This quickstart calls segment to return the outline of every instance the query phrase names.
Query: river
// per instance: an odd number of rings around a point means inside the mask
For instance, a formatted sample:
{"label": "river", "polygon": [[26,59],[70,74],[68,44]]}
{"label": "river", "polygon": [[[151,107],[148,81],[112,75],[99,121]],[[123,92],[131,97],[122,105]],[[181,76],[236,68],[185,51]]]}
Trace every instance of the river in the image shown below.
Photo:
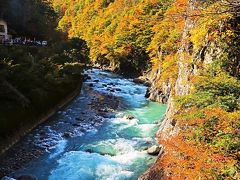
{"label": "river", "polygon": [[[163,117],[166,110],[166,105],[148,101],[144,96],[147,87],[135,83],[131,80],[115,74],[97,69],[93,69],[85,71],[91,78],[84,83],[81,94],[71,103],[53,117],[47,122],[35,129],[29,136],[29,141],[33,141],[40,147],[45,148],[45,153],[38,158],[30,162],[10,176],[16,177],[25,174],[33,176],[40,180],[91,180],[95,179],[102,180],[112,180],[137,179],[143,172],[147,170],[157,158],[146,153],[146,148],[156,143],[155,134]],[[97,93],[98,94],[109,95],[111,103],[118,101],[118,107],[109,110],[109,106],[104,106],[102,112],[108,112],[99,115],[89,110]],[[68,128],[70,122],[77,120],[78,124],[71,124],[72,129]],[[94,124],[91,120],[91,117],[95,119]],[[95,93],[95,94],[89,93],[90,91]],[[41,137],[42,133],[45,136]]]}

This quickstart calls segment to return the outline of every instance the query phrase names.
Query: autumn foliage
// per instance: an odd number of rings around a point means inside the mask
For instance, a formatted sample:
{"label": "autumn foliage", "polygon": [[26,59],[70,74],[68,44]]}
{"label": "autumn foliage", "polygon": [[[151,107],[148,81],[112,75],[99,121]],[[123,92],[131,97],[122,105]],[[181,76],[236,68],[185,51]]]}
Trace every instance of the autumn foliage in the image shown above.
{"label": "autumn foliage", "polygon": [[[189,95],[179,97],[175,96],[174,90],[171,91],[178,108],[178,112],[174,117],[180,130],[177,136],[167,140],[159,139],[160,143],[164,145],[166,152],[161,161],[161,166],[165,170],[166,179],[239,179],[240,126],[239,97],[240,92],[239,77],[240,73],[239,56],[240,38],[239,6],[235,0],[221,1],[212,0],[206,1],[171,0],[72,0],[52,0],[54,8],[61,16],[58,28],[67,32],[70,38],[76,37],[84,39],[90,49],[90,57],[92,62],[105,64],[109,66],[141,72],[150,68],[152,72],[158,72],[155,78],[160,89],[164,83],[170,84],[173,90],[178,76],[179,58],[193,72],[188,81],[190,88]],[[211,62],[204,61],[206,56],[211,55]],[[190,29],[186,32],[187,25]],[[195,6],[189,6],[194,2]]]}

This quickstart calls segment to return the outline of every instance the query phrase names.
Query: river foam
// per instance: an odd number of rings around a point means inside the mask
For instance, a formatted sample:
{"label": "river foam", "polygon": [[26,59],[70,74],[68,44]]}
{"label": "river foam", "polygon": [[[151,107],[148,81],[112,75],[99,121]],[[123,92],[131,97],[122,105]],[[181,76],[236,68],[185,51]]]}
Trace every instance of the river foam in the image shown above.
{"label": "river foam", "polygon": [[[59,180],[63,179],[70,180],[118,180],[135,179],[147,169],[154,162],[155,158],[146,153],[146,148],[156,143],[154,136],[158,127],[158,123],[163,117],[167,106],[156,103],[150,102],[144,97],[146,91],[146,87],[142,85],[136,84],[131,80],[125,79],[117,75],[97,69],[93,69],[86,72],[92,77],[84,84],[100,94],[110,94],[121,99],[121,104],[120,108],[114,111],[114,115],[104,118],[96,124],[85,120],[82,117],[80,124],[73,124],[76,126],[72,132],[68,134],[71,137],[65,138],[63,132],[59,132],[49,125],[43,126],[43,130],[47,135],[48,139],[41,140],[41,136],[39,133],[35,138],[41,147],[50,145],[48,153],[24,169],[17,172],[16,174],[30,174],[36,176],[40,180]],[[66,119],[66,123],[57,124],[61,126],[72,126],[71,121],[79,117],[79,111],[83,105],[81,96],[78,96],[70,106],[62,110],[57,114],[57,118]]]}

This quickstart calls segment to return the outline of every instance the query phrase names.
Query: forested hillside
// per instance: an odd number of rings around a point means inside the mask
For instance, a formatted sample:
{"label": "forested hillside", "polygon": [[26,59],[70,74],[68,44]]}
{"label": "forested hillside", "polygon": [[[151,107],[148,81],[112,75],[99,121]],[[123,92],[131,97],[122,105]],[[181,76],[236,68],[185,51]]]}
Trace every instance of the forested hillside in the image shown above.
{"label": "forested hillside", "polygon": [[159,133],[159,142],[164,145],[165,153],[157,162],[154,170],[165,177],[195,179],[239,179],[240,121],[240,98],[240,83],[239,79],[240,67],[240,2],[236,0],[225,0],[221,1],[215,0],[204,1],[196,0],[91,0],[52,0],[53,6],[61,17],[58,28],[68,33],[69,38],[75,37],[84,39],[90,49],[90,57],[93,62],[107,65],[116,70],[140,73],[150,69],[149,77],[152,81],[152,93],[158,92],[157,96],[167,96],[169,108],[165,120],[165,125]]}
{"label": "forested hillside", "polygon": [[59,23],[59,28],[64,31],[68,31],[69,37],[80,37],[87,41],[87,43],[90,49],[90,56],[93,61],[109,65],[114,69],[126,70],[130,68],[136,72],[141,72],[149,68],[149,54],[147,50],[154,35],[154,30],[156,23],[162,19],[165,12],[170,4],[171,3],[167,1],[160,3],[149,0],[150,1],[139,1],[54,1],[53,4],[56,10],[60,12],[63,16]]}

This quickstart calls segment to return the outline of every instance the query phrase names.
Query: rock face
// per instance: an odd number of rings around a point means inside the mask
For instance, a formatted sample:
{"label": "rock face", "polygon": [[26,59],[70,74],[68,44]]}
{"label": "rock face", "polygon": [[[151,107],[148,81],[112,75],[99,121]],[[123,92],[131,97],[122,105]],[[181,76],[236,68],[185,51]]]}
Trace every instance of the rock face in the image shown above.
{"label": "rock face", "polygon": [[[172,94],[177,95],[186,95],[190,92],[191,85],[189,81],[191,74],[197,73],[196,66],[192,66],[195,60],[193,57],[191,61],[185,61],[185,55],[187,54],[190,56],[194,57],[192,50],[191,42],[189,42],[188,37],[190,31],[194,26],[194,20],[191,18],[187,18],[185,22],[184,29],[182,36],[182,42],[177,54],[178,54],[178,76],[176,81],[174,85],[169,82],[164,82],[160,85],[158,84],[158,80],[161,75],[161,67],[159,67],[159,70],[150,76],[151,76],[152,87],[149,88],[147,96],[149,96],[149,99],[168,104],[167,112],[165,117],[157,133],[157,138],[160,139],[166,140],[174,136],[178,133],[179,129],[176,121],[174,120],[173,115],[177,113],[174,103],[173,99]],[[158,151],[158,159],[149,170],[139,177],[139,180],[149,180],[156,179],[154,180],[164,179],[164,169],[161,168],[161,164],[158,164],[163,154],[163,150],[160,154]],[[188,0],[188,11],[193,11],[195,7],[196,0]],[[160,150],[158,148],[154,147],[156,150]]]}
{"label": "rock face", "polygon": [[163,179],[163,173],[162,169],[155,168],[151,167],[148,171],[146,171],[143,175],[138,178],[138,180],[159,180]]}
{"label": "rock face", "polygon": [[[177,109],[174,103],[173,99],[173,95],[180,96],[189,94],[192,85],[189,78],[193,75],[197,75],[199,70],[199,64],[203,65],[203,69],[207,65],[211,63],[221,55],[221,50],[219,46],[213,43],[205,42],[205,44],[202,48],[194,50],[193,49],[188,37],[190,32],[194,27],[195,23],[193,18],[186,18],[184,29],[182,36],[182,42],[177,54],[178,56],[178,74],[177,79],[174,86],[168,82],[164,82],[160,85],[158,84],[158,80],[161,75],[161,67],[159,67],[159,70],[149,74],[149,78],[151,81],[152,85],[147,91],[146,95],[150,100],[159,101],[157,102],[167,103],[168,107],[165,117],[157,133],[157,138],[160,139],[165,140],[169,139],[174,136],[179,132],[179,128],[177,123],[174,118],[174,116],[177,112]],[[161,159],[162,153],[159,153],[157,161],[153,165],[149,170],[139,177],[139,180],[153,180],[166,179],[164,175],[164,169],[162,169],[160,161]],[[194,11],[196,4],[196,0],[188,0],[188,11]],[[185,58],[186,54],[193,58],[186,62]]]}
{"label": "rock face", "polygon": [[164,119],[161,124],[157,133],[157,138],[167,140],[169,138],[170,138],[178,133],[179,129],[174,119],[173,120],[173,115],[177,112],[174,105],[172,98],[173,97],[169,97],[169,101],[165,118]]}
{"label": "rock face", "polygon": [[166,104],[168,101],[170,95],[171,89],[171,84],[167,83],[163,83],[162,87],[160,88],[156,86],[154,81],[152,81],[152,86],[148,88],[148,89],[145,96],[147,98],[150,100]]}
{"label": "rock face", "polygon": [[172,87],[171,83],[169,82],[163,82],[160,87],[158,81],[161,75],[161,71],[159,66],[159,69],[156,71],[152,71],[147,74],[146,77],[151,85],[151,86],[148,87],[145,97],[149,99],[150,100],[166,104],[168,101]]}
{"label": "rock face", "polygon": [[150,79],[149,81],[148,77],[144,76],[140,76],[140,77],[133,79],[133,83],[134,82],[138,84],[142,84],[149,87],[151,86]]}

